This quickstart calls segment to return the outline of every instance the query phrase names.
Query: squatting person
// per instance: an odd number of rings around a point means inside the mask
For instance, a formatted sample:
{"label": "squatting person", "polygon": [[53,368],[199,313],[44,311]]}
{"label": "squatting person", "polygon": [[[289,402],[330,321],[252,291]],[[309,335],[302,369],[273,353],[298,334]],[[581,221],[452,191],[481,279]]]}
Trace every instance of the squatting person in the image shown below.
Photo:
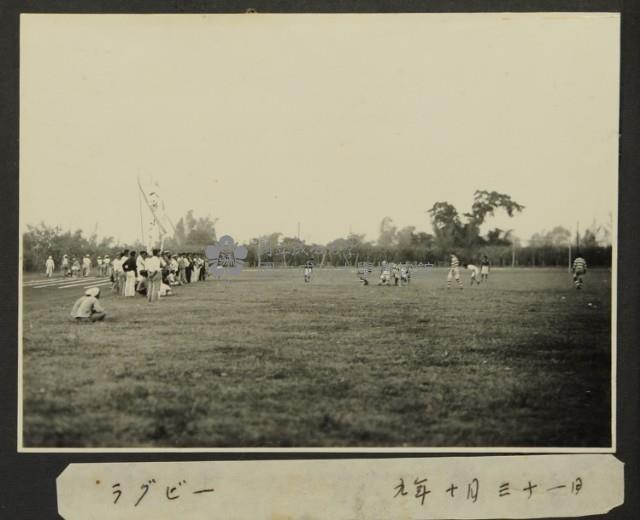
{"label": "squatting person", "polygon": [[466,264],[466,269],[470,270],[471,274],[470,279],[470,284],[472,287],[475,281],[479,286],[480,282],[480,271],[478,267],[472,264]]}
{"label": "squatting person", "polygon": [[97,286],[86,290],[84,295],[75,302],[71,312],[71,317],[78,321],[94,322],[104,320],[106,314],[99,302],[100,290]]}

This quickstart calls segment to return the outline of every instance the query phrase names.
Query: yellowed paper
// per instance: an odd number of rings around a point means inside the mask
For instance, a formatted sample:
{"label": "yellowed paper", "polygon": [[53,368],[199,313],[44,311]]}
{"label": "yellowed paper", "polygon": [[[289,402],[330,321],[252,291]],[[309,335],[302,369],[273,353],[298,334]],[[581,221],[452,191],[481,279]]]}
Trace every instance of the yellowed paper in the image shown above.
{"label": "yellowed paper", "polygon": [[57,480],[59,514],[67,520],[138,519],[281,519],[333,520],[340,519],[438,519],[571,517],[604,513],[623,503],[623,464],[611,455],[532,455],[520,456],[354,460],[236,461],[93,464],[71,464]]}

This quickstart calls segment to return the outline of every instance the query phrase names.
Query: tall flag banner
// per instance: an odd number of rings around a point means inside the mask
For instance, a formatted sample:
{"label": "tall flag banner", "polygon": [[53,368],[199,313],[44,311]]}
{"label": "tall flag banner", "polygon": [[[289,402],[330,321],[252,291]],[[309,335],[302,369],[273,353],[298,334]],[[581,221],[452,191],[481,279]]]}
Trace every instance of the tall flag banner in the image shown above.
{"label": "tall flag banner", "polygon": [[164,209],[164,204],[160,196],[158,182],[152,181],[145,186],[138,175],[138,186],[144,201],[151,214],[148,220],[147,233],[145,239],[145,244],[149,252],[155,247],[163,248],[165,238],[167,234],[167,230],[163,222],[166,222],[167,218]]}

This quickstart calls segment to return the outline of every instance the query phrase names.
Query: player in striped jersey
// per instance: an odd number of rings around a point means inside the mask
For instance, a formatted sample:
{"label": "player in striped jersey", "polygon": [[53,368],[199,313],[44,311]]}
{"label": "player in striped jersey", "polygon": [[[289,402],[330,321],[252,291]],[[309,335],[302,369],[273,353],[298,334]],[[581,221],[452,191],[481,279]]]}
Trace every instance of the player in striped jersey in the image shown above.
{"label": "player in striped jersey", "polygon": [[392,266],[392,272],[395,286],[399,286],[400,284],[400,267],[395,262]]}
{"label": "player in striped jersey", "polygon": [[458,258],[453,252],[450,256],[450,267],[447,278],[447,289],[451,288],[451,282],[453,278],[455,278],[459,288],[462,289],[463,287],[462,283],[460,279],[459,267],[460,263]]}
{"label": "player in striped jersey", "polygon": [[573,279],[576,289],[581,289],[583,282],[583,277],[587,271],[587,264],[585,260],[582,256],[580,252],[578,252],[574,260],[572,269],[573,273]]}
{"label": "player in striped jersey", "polygon": [[400,266],[400,280],[401,284],[408,285],[410,281],[410,272],[408,264],[405,263]]}
{"label": "player in striped jersey", "polygon": [[381,270],[380,281],[377,285],[389,285],[391,277],[391,269],[389,265],[386,261],[382,261],[381,266]]}

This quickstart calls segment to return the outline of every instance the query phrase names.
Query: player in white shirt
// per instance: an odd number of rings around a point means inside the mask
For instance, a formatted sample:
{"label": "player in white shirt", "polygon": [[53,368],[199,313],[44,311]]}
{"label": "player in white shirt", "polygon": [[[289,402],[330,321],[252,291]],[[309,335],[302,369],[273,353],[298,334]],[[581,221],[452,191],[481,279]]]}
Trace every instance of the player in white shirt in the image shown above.
{"label": "player in white shirt", "polygon": [[386,261],[382,261],[381,268],[381,270],[380,281],[378,285],[389,285],[389,284],[391,277],[391,270],[389,265]]}
{"label": "player in white shirt", "polygon": [[45,263],[46,271],[46,277],[51,278],[53,274],[55,266],[54,260],[53,260],[52,256],[48,256],[48,257]]}
{"label": "player in white shirt", "polygon": [[465,268],[471,271],[470,285],[473,286],[474,282],[478,285],[480,284],[480,269],[476,266],[473,264],[467,264]]}
{"label": "player in white shirt", "polygon": [[87,277],[90,275],[91,265],[91,260],[89,256],[90,255],[85,255],[82,262],[82,273],[83,277]]}
{"label": "player in white shirt", "polygon": [[304,279],[305,283],[306,283],[310,282],[312,273],[313,266],[313,262],[310,260],[305,263],[304,268]]}

